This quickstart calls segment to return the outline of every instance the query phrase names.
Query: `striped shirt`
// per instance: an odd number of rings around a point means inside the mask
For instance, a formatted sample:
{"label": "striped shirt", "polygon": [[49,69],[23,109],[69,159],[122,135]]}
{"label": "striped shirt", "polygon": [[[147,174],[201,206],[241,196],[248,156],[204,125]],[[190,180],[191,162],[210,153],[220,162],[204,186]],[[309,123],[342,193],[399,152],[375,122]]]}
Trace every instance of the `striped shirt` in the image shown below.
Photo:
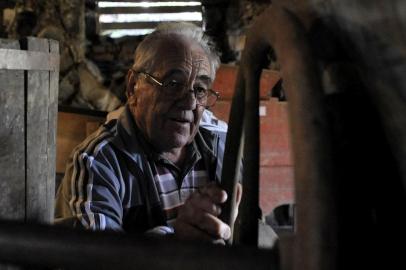
{"label": "striped shirt", "polygon": [[159,226],[171,226],[177,213],[177,208],[184,203],[190,194],[210,181],[220,181],[220,177],[226,131],[223,126],[217,125],[216,120],[210,115],[205,114],[206,120],[201,125],[193,143],[189,145],[187,163],[180,169],[170,162],[150,152],[143,139],[138,136],[139,132],[127,107],[117,120],[113,120],[104,125],[75,148],[68,162],[64,177],[57,193],[55,212],[55,223],[83,227],[95,230],[123,230],[129,232],[141,233]]}
{"label": "striped shirt", "polygon": [[189,196],[199,188],[207,184],[209,181],[208,175],[203,163],[200,159],[196,164],[186,175],[181,182],[180,187],[178,180],[174,174],[168,167],[157,165],[155,164],[154,168],[156,172],[154,179],[159,195],[166,220],[169,226],[172,226],[176,218],[178,209],[186,200]]}

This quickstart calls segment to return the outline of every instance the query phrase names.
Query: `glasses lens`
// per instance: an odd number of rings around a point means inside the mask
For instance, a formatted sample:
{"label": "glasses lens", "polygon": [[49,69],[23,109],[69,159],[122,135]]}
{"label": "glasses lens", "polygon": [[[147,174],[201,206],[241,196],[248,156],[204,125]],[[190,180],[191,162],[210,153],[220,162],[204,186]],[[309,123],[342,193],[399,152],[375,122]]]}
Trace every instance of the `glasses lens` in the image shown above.
{"label": "glasses lens", "polygon": [[209,93],[207,97],[205,99],[205,104],[201,104],[207,107],[210,107],[214,105],[217,100],[218,96],[214,93],[215,92],[209,91]]}
{"label": "glasses lens", "polygon": [[175,80],[171,80],[171,81],[164,83],[165,88],[168,92],[173,94],[174,93],[182,92],[184,85],[181,83]]}
{"label": "glasses lens", "polygon": [[[182,98],[185,94],[185,92],[190,91],[187,86],[183,83],[173,79],[168,80],[162,83],[162,87],[167,97],[174,99]],[[193,91],[197,102],[199,105],[209,107],[214,105],[218,97],[217,93],[210,89],[207,89],[203,87],[195,87]]]}

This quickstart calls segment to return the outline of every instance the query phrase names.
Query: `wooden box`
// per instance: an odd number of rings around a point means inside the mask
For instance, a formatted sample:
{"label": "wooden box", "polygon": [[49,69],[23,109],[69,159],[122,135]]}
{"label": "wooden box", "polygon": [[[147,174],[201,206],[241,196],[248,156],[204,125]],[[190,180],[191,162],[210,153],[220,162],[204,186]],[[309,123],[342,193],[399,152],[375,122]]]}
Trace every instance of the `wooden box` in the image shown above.
{"label": "wooden box", "polygon": [[58,92],[59,64],[59,52],[58,43],[52,40],[32,38],[27,38],[21,41],[0,39],[0,177],[0,219],[48,223],[52,222],[54,199],[55,163],[55,151]]}

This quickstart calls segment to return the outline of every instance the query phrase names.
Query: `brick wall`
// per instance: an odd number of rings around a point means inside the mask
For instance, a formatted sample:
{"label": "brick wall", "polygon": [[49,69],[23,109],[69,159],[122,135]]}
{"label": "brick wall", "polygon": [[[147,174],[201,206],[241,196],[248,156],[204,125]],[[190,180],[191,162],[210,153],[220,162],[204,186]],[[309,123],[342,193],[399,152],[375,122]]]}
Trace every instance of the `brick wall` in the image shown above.
{"label": "brick wall", "polygon": [[[260,89],[260,97],[261,95],[260,107],[260,204],[263,214],[267,215],[277,206],[284,203],[290,203],[294,202],[293,166],[291,152],[289,127],[286,102],[280,102],[275,98],[271,98],[270,95],[272,88],[280,79],[279,72],[268,70],[264,70],[261,76]],[[220,92],[221,98],[211,109],[218,118],[227,122],[229,118],[229,114],[231,105],[231,99],[234,91],[237,72],[239,68],[229,65],[222,65],[217,73],[216,79],[212,88]]]}

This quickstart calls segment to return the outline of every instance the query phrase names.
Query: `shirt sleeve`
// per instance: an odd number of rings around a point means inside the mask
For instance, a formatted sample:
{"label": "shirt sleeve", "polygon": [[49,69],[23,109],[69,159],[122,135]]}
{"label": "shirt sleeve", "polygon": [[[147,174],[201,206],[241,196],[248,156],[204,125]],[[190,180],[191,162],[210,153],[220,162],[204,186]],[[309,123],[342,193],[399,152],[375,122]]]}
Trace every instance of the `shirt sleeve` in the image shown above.
{"label": "shirt sleeve", "polygon": [[112,157],[104,155],[102,151],[94,153],[79,152],[77,151],[73,156],[70,163],[67,167],[65,175],[57,194],[55,212],[55,224],[62,224],[94,230],[107,230],[122,231],[122,226],[123,208],[120,193],[121,186],[120,175],[111,162]]}

